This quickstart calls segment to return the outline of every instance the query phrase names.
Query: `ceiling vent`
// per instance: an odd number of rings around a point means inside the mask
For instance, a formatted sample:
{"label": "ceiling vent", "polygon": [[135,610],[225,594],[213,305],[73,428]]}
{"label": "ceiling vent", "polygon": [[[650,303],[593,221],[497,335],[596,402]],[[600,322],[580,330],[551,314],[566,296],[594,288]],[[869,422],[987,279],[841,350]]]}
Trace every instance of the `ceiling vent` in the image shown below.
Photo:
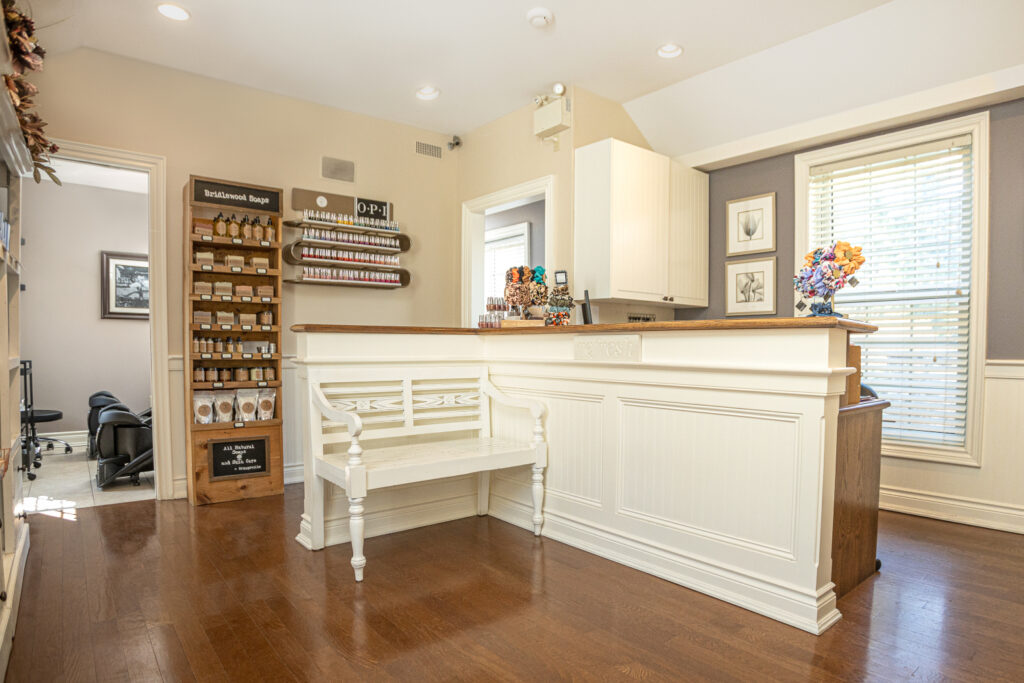
{"label": "ceiling vent", "polygon": [[415,147],[416,153],[422,155],[440,159],[442,156],[442,149],[440,146],[417,141]]}

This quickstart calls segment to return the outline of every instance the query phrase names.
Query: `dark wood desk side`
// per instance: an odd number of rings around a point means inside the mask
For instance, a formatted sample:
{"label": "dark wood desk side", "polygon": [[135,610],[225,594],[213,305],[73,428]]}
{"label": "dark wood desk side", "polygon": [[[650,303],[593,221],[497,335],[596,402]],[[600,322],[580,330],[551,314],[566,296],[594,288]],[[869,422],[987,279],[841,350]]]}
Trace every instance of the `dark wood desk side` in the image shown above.
{"label": "dark wood desk side", "polygon": [[886,400],[868,400],[840,408],[838,422],[832,552],[832,576],[837,597],[844,595],[876,571],[881,445],[882,411],[891,404]]}

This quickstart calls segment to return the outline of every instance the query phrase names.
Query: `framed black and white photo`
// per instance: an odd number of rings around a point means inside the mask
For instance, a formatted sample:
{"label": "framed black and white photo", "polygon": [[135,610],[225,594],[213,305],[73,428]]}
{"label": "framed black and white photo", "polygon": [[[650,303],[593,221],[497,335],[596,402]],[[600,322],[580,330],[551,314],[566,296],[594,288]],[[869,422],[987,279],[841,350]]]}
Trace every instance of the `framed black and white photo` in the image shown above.
{"label": "framed black and white photo", "polygon": [[776,313],[776,292],[775,281],[776,257],[730,262],[726,262],[726,316],[757,315],[770,315]]}
{"label": "framed black and white photo", "polygon": [[148,255],[103,251],[101,255],[101,318],[126,319],[148,319],[150,304],[150,288]]}
{"label": "framed black and white photo", "polygon": [[733,256],[771,252],[776,250],[775,223],[775,192],[727,202],[727,256]]}

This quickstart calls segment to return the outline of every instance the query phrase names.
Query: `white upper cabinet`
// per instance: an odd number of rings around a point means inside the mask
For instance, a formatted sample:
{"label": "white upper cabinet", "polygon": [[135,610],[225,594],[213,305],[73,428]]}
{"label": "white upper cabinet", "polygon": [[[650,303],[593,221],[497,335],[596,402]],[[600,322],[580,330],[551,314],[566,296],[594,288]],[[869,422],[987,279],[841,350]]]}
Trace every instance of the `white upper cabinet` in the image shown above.
{"label": "white upper cabinet", "polygon": [[587,289],[593,301],[645,302],[678,307],[701,307],[707,305],[708,271],[708,182],[706,174],[680,166],[665,156],[615,139],[606,139],[575,150],[574,273],[574,295],[579,299]]}

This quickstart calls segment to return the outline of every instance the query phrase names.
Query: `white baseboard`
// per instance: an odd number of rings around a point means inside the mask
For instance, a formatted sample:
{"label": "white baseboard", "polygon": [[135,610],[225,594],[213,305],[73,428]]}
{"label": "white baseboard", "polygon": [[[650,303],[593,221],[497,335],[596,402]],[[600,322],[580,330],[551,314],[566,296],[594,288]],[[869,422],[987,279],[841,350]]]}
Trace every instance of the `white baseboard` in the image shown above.
{"label": "white baseboard", "polygon": [[950,496],[923,491],[893,487],[882,485],[880,492],[879,508],[886,510],[1016,533],[1024,535],[1024,506],[1011,505],[956,496]]}
{"label": "white baseboard", "polygon": [[[836,607],[836,597],[831,583],[818,595],[806,595],[791,587],[768,582],[748,574],[740,574],[641,540],[624,536],[606,528],[545,511],[545,520],[541,535],[709,595],[817,635],[825,631],[842,617]],[[491,493],[489,515],[532,531],[532,506],[497,495]]]}
{"label": "white baseboard", "polygon": [[303,463],[286,464],[283,468],[283,478],[284,484],[300,483],[304,482],[304,468]]}
{"label": "white baseboard", "polygon": [[20,600],[24,579],[24,574],[30,543],[28,523],[23,523],[17,541],[12,566],[13,570],[7,580],[4,590],[7,594],[7,598],[0,608],[0,634],[2,634],[2,644],[0,644],[0,683],[5,677],[13,644],[20,604]]}
{"label": "white baseboard", "polygon": [[187,477],[183,476],[173,478],[173,492],[172,497],[175,499],[187,498],[188,494],[187,483]]}
{"label": "white baseboard", "polygon": [[[477,496],[474,494],[443,500],[432,501],[421,504],[371,512],[365,515],[365,534],[366,538],[422,527],[476,515]],[[348,520],[346,517],[327,521],[325,528],[325,546],[348,543],[350,539]],[[304,514],[300,523],[300,533],[295,539],[306,548],[312,548],[310,527],[308,518]]]}
{"label": "white baseboard", "polygon": [[[38,436],[62,440],[68,442],[73,448],[85,448],[88,444],[88,430],[76,430],[74,431],[69,431],[45,433],[39,433]],[[47,450],[44,444],[42,453],[46,454]],[[54,450],[62,453],[62,450],[57,451],[58,447],[55,445]]]}

